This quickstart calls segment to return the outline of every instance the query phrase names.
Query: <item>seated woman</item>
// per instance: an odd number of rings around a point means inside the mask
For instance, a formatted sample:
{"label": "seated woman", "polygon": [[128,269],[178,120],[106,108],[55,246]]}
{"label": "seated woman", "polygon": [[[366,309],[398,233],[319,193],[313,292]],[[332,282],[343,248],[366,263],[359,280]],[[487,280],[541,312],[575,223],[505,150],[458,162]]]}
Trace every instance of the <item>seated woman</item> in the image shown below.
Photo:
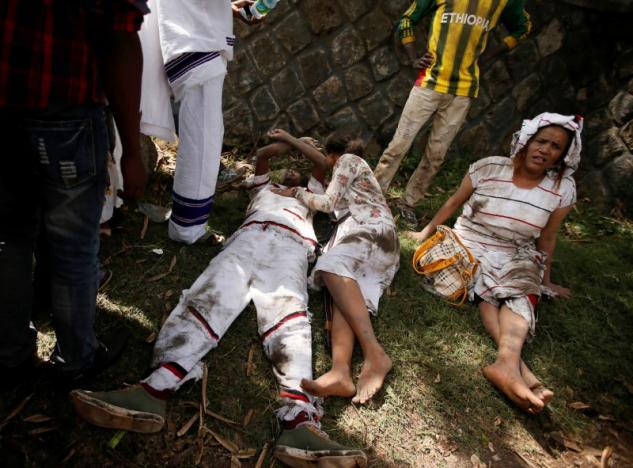
{"label": "seated woman", "polygon": [[[390,285],[399,265],[399,243],[393,217],[370,167],[362,158],[362,143],[347,136],[335,133],[328,138],[325,145],[327,157],[315,150],[311,151],[299,140],[282,130],[274,130],[269,135],[275,139],[295,147],[314,162],[320,162],[323,167],[333,167],[332,179],[325,194],[319,195],[300,188],[277,190],[278,194],[296,198],[312,209],[335,214],[339,222],[335,233],[315,265],[310,280],[316,286],[325,285],[333,299],[332,344],[332,369],[315,380],[302,380],[302,387],[314,395],[323,396],[333,395],[353,398],[354,402],[363,404],[372,398],[381,387],[393,364],[374,334],[369,313],[376,314],[382,292]],[[351,373],[352,355],[355,339],[359,341],[364,357],[363,366],[355,388]]]}
{"label": "seated woman", "polygon": [[455,223],[454,231],[480,263],[470,294],[479,307],[484,326],[498,346],[497,361],[483,369],[484,375],[516,404],[529,412],[538,412],[553,399],[553,392],[545,388],[521,360],[521,351],[528,334],[534,335],[537,303],[542,292],[555,296],[571,297],[570,290],[552,283],[550,277],[552,260],[558,228],[576,200],[575,180],[571,176],[580,162],[582,118],[545,113],[524,122],[521,130],[514,135],[510,157],[489,157],[473,163],[458,189],[446,202],[423,230],[411,236],[419,240],[427,238],[458,209],[464,205],[462,214]]}

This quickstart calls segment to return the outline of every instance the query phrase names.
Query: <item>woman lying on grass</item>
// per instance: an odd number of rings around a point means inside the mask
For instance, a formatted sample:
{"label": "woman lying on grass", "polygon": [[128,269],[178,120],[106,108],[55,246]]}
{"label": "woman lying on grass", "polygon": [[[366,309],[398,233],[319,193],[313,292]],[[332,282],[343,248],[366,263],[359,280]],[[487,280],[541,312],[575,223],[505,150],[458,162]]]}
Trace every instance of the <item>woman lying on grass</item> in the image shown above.
{"label": "woman lying on grass", "polygon": [[[312,209],[335,214],[339,222],[335,233],[314,268],[309,281],[316,286],[326,286],[333,299],[332,344],[332,369],[315,380],[305,380],[301,383],[304,389],[317,396],[331,396],[353,397],[353,402],[363,404],[373,397],[380,388],[392,366],[391,360],[375,337],[369,313],[376,314],[382,292],[390,285],[399,265],[399,243],[393,218],[371,169],[362,158],[362,143],[347,136],[335,133],[328,138],[325,145],[327,156],[314,149],[306,148],[303,142],[282,130],[273,130],[268,136],[297,148],[310,159],[334,170],[326,194],[318,195],[303,189],[278,190],[278,194],[296,198]],[[363,367],[355,387],[351,373],[352,355],[355,339],[359,341],[364,357]]]}
{"label": "woman lying on grass", "polygon": [[428,237],[458,209],[464,205],[462,214],[455,223],[454,231],[480,263],[470,294],[473,301],[478,305],[484,326],[498,346],[497,361],[483,369],[484,375],[516,404],[529,412],[539,412],[555,395],[541,383],[521,360],[522,347],[528,335],[534,335],[537,303],[542,293],[569,298],[570,290],[552,283],[550,277],[552,260],[558,228],[576,200],[575,180],[571,176],[580,162],[582,118],[545,113],[524,122],[521,131],[514,135],[510,158],[493,156],[473,163],[459,187],[422,231],[411,236],[420,241]]}

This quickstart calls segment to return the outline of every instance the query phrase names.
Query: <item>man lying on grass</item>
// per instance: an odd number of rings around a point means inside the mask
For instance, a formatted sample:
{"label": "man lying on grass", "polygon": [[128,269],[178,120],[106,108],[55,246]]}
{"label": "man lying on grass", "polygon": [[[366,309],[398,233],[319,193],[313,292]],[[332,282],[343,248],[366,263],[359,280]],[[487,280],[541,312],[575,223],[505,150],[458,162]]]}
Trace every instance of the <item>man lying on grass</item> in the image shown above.
{"label": "man lying on grass", "polygon": [[[322,467],[366,466],[366,457],[361,450],[346,448],[332,441],[320,429],[321,408],[319,400],[301,388],[301,380],[312,379],[312,353],[311,330],[308,311],[307,276],[309,260],[313,259],[317,243],[312,224],[313,212],[298,200],[274,194],[273,189],[299,186],[301,177],[297,171],[288,171],[283,185],[273,184],[269,176],[269,159],[287,151],[290,147],[283,143],[275,143],[258,150],[255,175],[245,182],[251,198],[244,222],[189,290],[184,290],[179,302],[161,329],[155,345],[152,366],[155,370],[139,384],[123,390],[100,392],[74,390],[70,395],[74,408],[81,417],[98,426],[148,433],[160,431],[165,424],[166,398],[188,380],[199,380],[203,374],[203,358],[219,341],[231,324],[252,300],[257,310],[258,328],[265,352],[271,363],[280,388],[281,407],[275,411],[283,429],[274,449],[274,456],[290,466],[302,466],[306,463],[317,462]],[[323,193],[324,168],[315,166],[307,186],[310,191]]]}

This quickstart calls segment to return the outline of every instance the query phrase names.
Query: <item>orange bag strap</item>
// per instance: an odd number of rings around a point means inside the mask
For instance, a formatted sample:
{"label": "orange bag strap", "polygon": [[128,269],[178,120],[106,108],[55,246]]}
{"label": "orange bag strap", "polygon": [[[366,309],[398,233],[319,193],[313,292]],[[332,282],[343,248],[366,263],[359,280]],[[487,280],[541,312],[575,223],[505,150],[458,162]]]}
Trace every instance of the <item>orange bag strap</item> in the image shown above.
{"label": "orange bag strap", "polygon": [[439,242],[444,238],[444,233],[439,231],[422,243],[416,250],[413,256],[412,262],[413,268],[417,273],[422,274],[426,274],[420,271],[419,264],[419,260],[424,254],[427,251]]}
{"label": "orange bag strap", "polygon": [[419,273],[423,275],[429,275],[436,272],[446,268],[454,264],[458,260],[456,255],[446,259],[440,259],[430,263],[421,268],[419,267],[415,270]]}

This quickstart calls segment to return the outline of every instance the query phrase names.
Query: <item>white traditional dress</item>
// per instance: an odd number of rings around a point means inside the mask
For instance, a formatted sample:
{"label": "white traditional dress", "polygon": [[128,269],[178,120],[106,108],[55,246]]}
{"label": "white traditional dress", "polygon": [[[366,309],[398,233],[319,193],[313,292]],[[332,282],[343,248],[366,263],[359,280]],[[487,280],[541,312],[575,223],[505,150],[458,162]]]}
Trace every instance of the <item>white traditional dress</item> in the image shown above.
{"label": "white traditional dress", "polygon": [[370,167],[362,158],[353,154],[342,154],[334,165],[332,179],[325,194],[321,195],[304,190],[298,190],[295,196],[309,208],[329,213],[335,212],[338,220],[342,220],[318,260],[309,279],[311,286],[319,289],[323,283],[320,275],[322,271],[353,279],[358,283],[369,311],[373,314],[377,313],[379,300],[384,290],[390,285],[399,266],[399,242],[393,217]]}

